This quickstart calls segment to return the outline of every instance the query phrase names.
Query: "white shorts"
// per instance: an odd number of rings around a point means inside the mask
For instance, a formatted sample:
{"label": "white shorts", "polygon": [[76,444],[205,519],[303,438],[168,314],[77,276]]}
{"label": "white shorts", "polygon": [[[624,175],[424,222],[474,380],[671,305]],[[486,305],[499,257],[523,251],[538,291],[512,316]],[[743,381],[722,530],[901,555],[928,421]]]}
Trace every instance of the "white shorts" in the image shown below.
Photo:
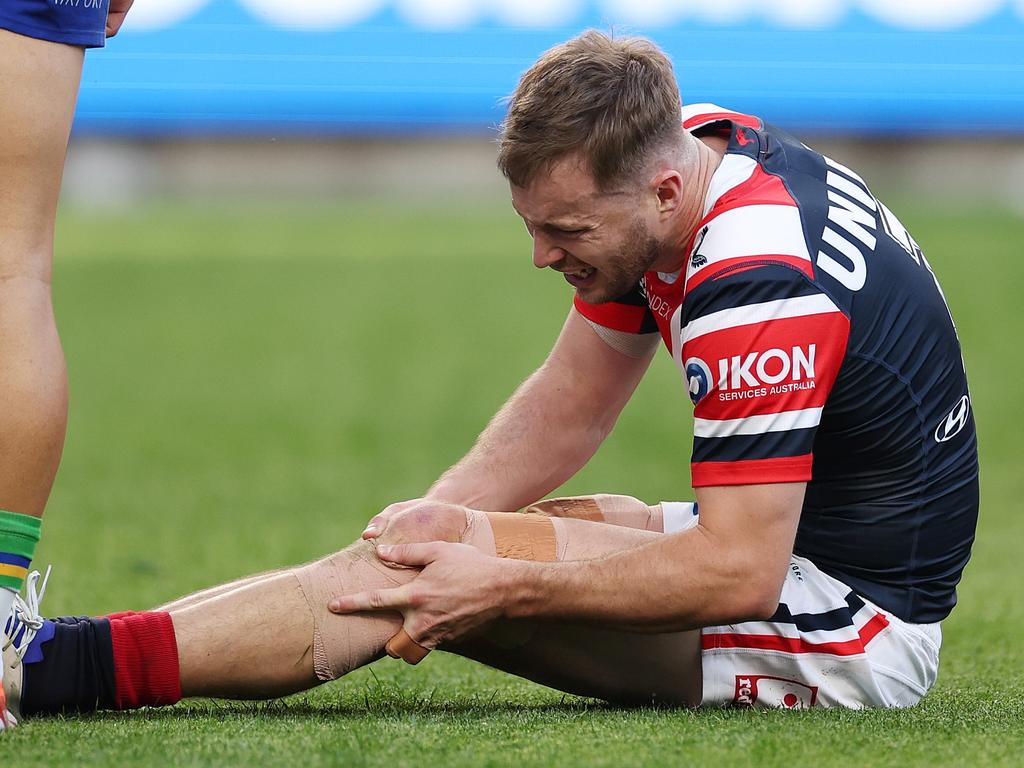
{"label": "white shorts", "polygon": [[780,598],[780,609],[771,621],[757,621],[702,629],[703,706],[746,706],[800,708],[813,706],[858,708],[877,707],[905,707],[915,705],[933,685],[937,675],[941,635],[940,624],[909,624],[882,610],[839,581],[827,575],[805,558],[793,556]]}

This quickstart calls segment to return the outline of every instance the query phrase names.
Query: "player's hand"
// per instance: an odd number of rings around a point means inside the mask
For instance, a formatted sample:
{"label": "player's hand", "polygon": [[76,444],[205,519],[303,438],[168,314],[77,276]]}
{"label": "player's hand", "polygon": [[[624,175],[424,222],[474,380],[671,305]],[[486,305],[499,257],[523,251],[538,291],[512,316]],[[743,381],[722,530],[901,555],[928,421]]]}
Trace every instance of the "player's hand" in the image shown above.
{"label": "player's hand", "polygon": [[120,29],[124,21],[126,15],[133,4],[133,0],[110,0],[109,8],[106,25],[106,37],[114,37]]}
{"label": "player's hand", "polygon": [[412,640],[427,650],[463,638],[503,615],[506,586],[519,562],[486,556],[470,545],[437,542],[421,544],[382,545],[376,550],[381,560],[393,564],[422,568],[420,575],[410,582],[397,588],[367,591],[335,598],[328,605],[329,611],[338,614],[385,611],[400,611],[404,618],[403,628]]}
{"label": "player's hand", "polygon": [[392,519],[409,509],[423,503],[427,500],[422,498],[418,498],[391,504],[371,519],[362,533],[361,538],[365,540],[370,540],[379,537]]}

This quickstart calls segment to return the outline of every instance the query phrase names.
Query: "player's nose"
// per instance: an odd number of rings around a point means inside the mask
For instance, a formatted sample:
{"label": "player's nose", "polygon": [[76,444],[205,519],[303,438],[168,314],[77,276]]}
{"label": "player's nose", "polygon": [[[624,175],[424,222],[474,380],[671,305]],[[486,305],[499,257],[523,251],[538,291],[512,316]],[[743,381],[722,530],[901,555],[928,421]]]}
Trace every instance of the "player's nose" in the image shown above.
{"label": "player's nose", "polygon": [[538,235],[533,238],[533,262],[536,268],[546,268],[558,263],[566,257],[566,252],[541,236]]}

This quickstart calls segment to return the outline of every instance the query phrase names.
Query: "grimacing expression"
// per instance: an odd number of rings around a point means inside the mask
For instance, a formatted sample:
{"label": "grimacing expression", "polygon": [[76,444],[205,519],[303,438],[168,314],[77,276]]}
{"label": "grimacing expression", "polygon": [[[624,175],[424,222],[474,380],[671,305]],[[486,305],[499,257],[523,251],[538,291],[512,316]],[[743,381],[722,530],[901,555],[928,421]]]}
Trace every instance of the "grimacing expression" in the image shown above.
{"label": "grimacing expression", "polygon": [[512,202],[534,241],[533,262],[539,268],[549,267],[563,273],[580,297],[589,303],[601,303],[617,299],[632,290],[656,260],[661,249],[638,210],[639,202],[636,192],[598,192],[589,173],[575,164],[561,163],[525,188],[512,186]]}

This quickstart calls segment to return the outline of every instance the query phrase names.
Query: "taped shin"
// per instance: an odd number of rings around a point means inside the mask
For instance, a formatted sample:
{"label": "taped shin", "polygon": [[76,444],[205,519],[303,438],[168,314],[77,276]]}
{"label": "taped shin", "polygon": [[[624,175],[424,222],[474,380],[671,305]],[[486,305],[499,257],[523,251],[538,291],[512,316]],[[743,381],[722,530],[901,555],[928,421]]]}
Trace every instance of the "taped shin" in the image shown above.
{"label": "taped shin", "polygon": [[527,508],[526,512],[553,517],[579,519],[643,530],[662,532],[662,512],[661,505],[648,506],[645,502],[630,496],[611,494],[595,494],[590,496],[556,498],[540,501]]}
{"label": "taped shin", "polygon": [[670,533],[686,530],[696,524],[697,506],[692,502],[673,502],[663,501],[655,505],[648,505],[644,502],[631,496],[611,494],[596,494],[588,496],[555,498],[541,501],[526,508],[526,512],[558,518],[579,519],[647,531]]}
{"label": "taped shin", "polygon": [[391,588],[408,582],[416,575],[416,571],[389,568],[379,561],[370,542],[360,541],[337,553],[292,571],[299,584],[313,618],[313,659],[315,675],[322,681],[332,680],[381,657],[386,643],[402,627],[401,615],[381,613],[348,615],[340,618],[327,610],[329,600],[339,595],[365,590]]}

